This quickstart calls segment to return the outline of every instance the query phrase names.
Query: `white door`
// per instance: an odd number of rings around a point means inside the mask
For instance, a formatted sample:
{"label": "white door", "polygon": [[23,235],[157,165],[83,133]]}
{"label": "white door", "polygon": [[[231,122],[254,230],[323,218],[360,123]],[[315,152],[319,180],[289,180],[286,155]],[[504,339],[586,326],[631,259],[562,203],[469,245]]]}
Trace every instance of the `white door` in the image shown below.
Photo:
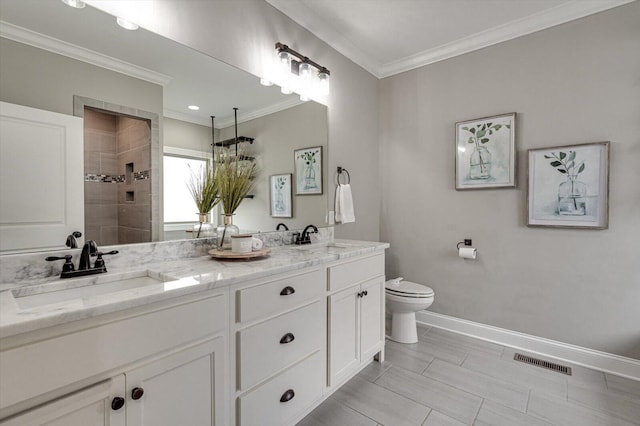
{"label": "white door", "polygon": [[363,295],[361,298],[361,334],[360,338],[361,346],[361,361],[365,361],[380,351],[380,345],[384,337],[384,322],[380,320],[384,318],[384,294],[383,290],[384,282],[384,278],[380,277],[366,282],[361,285],[361,292]]}
{"label": "white door", "polygon": [[360,325],[359,316],[359,286],[354,286],[329,296],[329,334],[330,338],[328,343],[329,359],[329,386],[333,386],[338,383],[359,365],[359,329]]}
{"label": "white door", "polygon": [[126,373],[127,393],[127,425],[132,426],[221,425],[225,424],[225,415],[224,406],[225,402],[224,357],[224,341],[221,337],[160,359],[156,361]]}
{"label": "white door", "polygon": [[[4,421],[0,421],[0,426],[121,426],[125,426],[125,414],[126,406],[122,405],[124,401],[125,378],[122,374],[85,389],[19,414]],[[121,400],[114,400],[121,397]]]}
{"label": "white door", "polygon": [[67,235],[75,231],[84,232],[84,177],[83,122],[81,118],[8,103],[0,102],[0,252],[57,248],[64,248]]}

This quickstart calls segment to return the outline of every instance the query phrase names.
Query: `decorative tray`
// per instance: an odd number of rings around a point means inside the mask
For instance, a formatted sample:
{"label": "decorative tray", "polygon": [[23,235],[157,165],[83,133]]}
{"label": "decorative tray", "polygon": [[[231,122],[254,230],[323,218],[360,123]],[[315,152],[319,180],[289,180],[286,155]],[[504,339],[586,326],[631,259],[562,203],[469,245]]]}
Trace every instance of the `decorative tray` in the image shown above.
{"label": "decorative tray", "polygon": [[266,256],[272,251],[268,248],[263,248],[265,249],[256,250],[246,253],[236,253],[229,250],[221,250],[213,249],[208,251],[208,253],[212,258],[219,259],[244,259],[244,260]]}

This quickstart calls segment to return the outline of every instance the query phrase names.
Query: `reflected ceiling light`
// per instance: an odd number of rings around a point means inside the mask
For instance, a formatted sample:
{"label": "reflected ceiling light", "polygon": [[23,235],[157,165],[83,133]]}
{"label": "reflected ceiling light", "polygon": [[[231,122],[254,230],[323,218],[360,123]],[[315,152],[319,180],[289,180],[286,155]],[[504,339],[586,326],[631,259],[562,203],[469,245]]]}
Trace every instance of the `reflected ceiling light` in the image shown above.
{"label": "reflected ceiling light", "polygon": [[286,45],[278,42],[275,46],[277,53],[278,60],[283,64],[282,69],[284,81],[293,80],[297,82],[291,86],[299,93],[307,100],[315,95],[326,96],[329,94],[329,81],[330,71],[307,57],[293,50]]}
{"label": "reflected ceiling light", "polygon": [[132,22],[117,16],[116,20],[118,25],[127,30],[136,30],[140,27],[138,25]]}
{"label": "reflected ceiling light", "polygon": [[305,102],[309,101],[310,99],[310,98],[304,95],[300,95],[300,101]]}
{"label": "reflected ceiling light", "polygon": [[288,88],[283,86],[280,91],[282,92],[280,93],[287,95],[293,93],[291,92],[293,91]]}
{"label": "reflected ceiling light", "polygon": [[63,3],[74,8],[82,9],[83,8],[86,6],[85,2],[81,0],[61,0]]}
{"label": "reflected ceiling light", "polygon": [[271,86],[274,84],[271,81],[264,78],[261,78],[260,80],[260,84],[264,86]]}
{"label": "reflected ceiling light", "polygon": [[196,105],[189,105],[187,108],[190,110],[196,111],[200,109],[200,107]]}

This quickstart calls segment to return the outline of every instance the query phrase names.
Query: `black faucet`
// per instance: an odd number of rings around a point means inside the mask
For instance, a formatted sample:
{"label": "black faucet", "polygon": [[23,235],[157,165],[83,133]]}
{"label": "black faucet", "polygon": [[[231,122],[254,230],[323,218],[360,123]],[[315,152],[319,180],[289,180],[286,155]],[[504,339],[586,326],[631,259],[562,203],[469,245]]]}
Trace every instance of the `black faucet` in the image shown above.
{"label": "black faucet", "polygon": [[279,231],[281,227],[283,227],[285,231],[289,230],[289,229],[286,224],[282,223],[279,223],[276,228],[276,231]]}
{"label": "black faucet", "polygon": [[90,256],[95,255],[98,250],[97,244],[92,240],[88,240],[83,246],[79,262],[78,270],[83,270],[90,269]]}
{"label": "black faucet", "polygon": [[68,235],[66,241],[65,245],[70,248],[76,248],[78,247],[77,242],[77,238],[80,238],[82,235],[82,233],[78,231],[74,231],[72,234]]}
{"label": "black faucet", "polygon": [[[106,266],[102,256],[116,254],[119,252],[115,250],[104,253],[98,251],[97,245],[94,240],[89,240],[84,245],[81,254],[79,262],[78,270],[75,270],[72,260],[72,255],[67,255],[60,257],[51,256],[44,259],[48,261],[65,260],[60,277],[61,278],[70,278],[103,273],[107,272]],[[90,256],[97,256],[93,269],[90,264]]]}
{"label": "black faucet", "polygon": [[311,232],[317,233],[318,231],[317,227],[312,224],[305,227],[300,236],[296,238],[295,244],[310,244],[311,242],[309,231],[310,227],[313,231]]}

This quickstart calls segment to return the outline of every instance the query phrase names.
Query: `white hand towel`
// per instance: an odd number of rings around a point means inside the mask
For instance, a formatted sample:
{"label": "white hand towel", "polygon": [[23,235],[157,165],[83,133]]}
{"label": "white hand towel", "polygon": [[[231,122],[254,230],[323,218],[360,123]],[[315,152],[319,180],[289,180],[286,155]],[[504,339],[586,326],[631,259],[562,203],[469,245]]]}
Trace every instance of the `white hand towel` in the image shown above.
{"label": "white hand towel", "polygon": [[351,188],[349,184],[339,184],[336,190],[335,217],[336,222],[345,223],[355,222],[355,216]]}

